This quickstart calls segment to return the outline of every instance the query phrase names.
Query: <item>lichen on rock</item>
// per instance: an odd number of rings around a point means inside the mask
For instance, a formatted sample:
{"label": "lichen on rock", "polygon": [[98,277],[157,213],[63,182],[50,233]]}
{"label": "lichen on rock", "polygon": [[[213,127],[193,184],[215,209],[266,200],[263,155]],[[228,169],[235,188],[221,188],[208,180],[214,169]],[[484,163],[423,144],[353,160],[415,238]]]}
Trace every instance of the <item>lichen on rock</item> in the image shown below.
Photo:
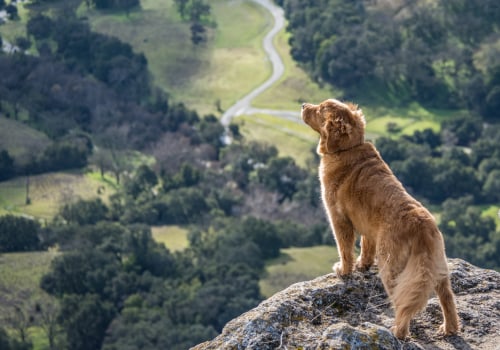
{"label": "lichen on rock", "polygon": [[267,299],[255,308],[234,319],[227,324],[220,335],[211,341],[200,344],[192,349],[198,350],[221,349],[254,349],[258,350],[277,349],[402,349],[406,350],[415,349],[498,349],[500,341],[500,273],[490,270],[481,269],[459,259],[449,259],[452,286],[456,295],[457,307],[462,324],[461,333],[455,336],[443,337],[437,335],[438,328],[442,321],[442,316],[437,297],[431,297],[426,307],[412,322],[410,328],[410,338],[404,341],[396,339],[389,330],[394,320],[394,316],[391,306],[375,268],[365,273],[357,272],[346,278],[341,279],[332,273],[309,281],[297,283]]}

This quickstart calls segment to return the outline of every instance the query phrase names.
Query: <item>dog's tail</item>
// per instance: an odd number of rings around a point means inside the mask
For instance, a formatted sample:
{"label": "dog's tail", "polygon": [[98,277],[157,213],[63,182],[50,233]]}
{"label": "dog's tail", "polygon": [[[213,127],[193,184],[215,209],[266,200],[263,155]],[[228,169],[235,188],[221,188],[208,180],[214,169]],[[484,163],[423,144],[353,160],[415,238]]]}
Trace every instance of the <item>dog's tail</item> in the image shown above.
{"label": "dog's tail", "polygon": [[396,277],[396,281],[392,296],[396,314],[395,332],[403,334],[408,329],[409,323],[413,316],[425,307],[432,292],[440,282],[448,277],[448,271],[446,259],[444,253],[444,245],[441,234],[437,228],[428,228],[429,232],[424,232],[413,245],[411,254],[403,271]]}

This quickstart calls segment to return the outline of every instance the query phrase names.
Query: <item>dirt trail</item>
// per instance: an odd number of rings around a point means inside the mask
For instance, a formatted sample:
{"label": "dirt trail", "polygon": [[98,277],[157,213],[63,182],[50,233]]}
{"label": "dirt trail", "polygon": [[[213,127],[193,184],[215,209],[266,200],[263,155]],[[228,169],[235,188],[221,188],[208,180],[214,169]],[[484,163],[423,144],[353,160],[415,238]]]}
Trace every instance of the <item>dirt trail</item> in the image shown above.
{"label": "dirt trail", "polygon": [[253,108],[251,105],[252,100],[262,93],[280,79],[284,72],[284,64],[279,54],[273,44],[273,40],[277,33],[284,27],[285,23],[284,13],[283,9],[277,6],[270,0],[251,0],[265,8],[270,12],[274,19],[274,26],[263,40],[263,46],[267,56],[272,65],[272,74],[270,78],[239,100],[224,113],[221,118],[221,123],[227,128],[233,118],[241,115],[262,114],[267,114],[276,116],[299,122],[300,120],[300,111],[294,111],[262,109]]}

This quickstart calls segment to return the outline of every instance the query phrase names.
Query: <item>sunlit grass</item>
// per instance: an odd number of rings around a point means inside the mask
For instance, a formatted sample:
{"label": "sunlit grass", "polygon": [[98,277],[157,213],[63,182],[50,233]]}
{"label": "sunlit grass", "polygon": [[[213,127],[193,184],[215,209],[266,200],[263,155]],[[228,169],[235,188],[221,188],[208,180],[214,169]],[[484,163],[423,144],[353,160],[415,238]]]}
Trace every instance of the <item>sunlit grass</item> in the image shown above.
{"label": "sunlit grass", "polygon": [[266,263],[265,273],[259,283],[263,297],[269,297],[275,293],[284,289],[290,285],[297,282],[313,279],[322,275],[332,272],[331,266],[338,260],[338,256],[336,248],[332,246],[317,246],[305,248],[293,248],[281,249],[281,256]]}
{"label": "sunlit grass", "polygon": [[[49,271],[50,265],[53,259],[60,254],[56,251],[46,251],[15,253],[6,253],[0,254],[0,291],[2,291],[2,296],[0,299],[0,316],[12,310],[12,303],[8,300],[16,300],[22,295],[27,297],[21,301],[21,305],[29,305],[33,306],[36,301],[42,299],[47,300],[47,298],[52,299],[40,287],[41,278]],[[33,342],[34,350],[43,350],[48,349],[48,341],[46,336],[42,329],[38,327],[33,326],[28,328],[28,337]],[[7,324],[2,324],[2,317],[0,317],[0,326],[4,326],[8,331],[12,331]]]}
{"label": "sunlit grass", "polygon": [[151,227],[153,237],[157,242],[162,243],[171,251],[181,251],[189,246],[189,242],[187,237],[188,233],[188,230],[184,228],[179,226],[170,225],[168,226],[155,226]]}
{"label": "sunlit grass", "polygon": [[[392,108],[387,106],[361,105],[363,111],[367,120],[367,133],[377,136],[389,136],[398,137],[402,135],[411,135],[417,130],[421,131],[425,129],[431,129],[438,132],[443,121],[457,117],[466,115],[466,111],[456,110],[446,110],[428,109],[417,103],[412,103],[405,107],[396,107]],[[398,132],[390,134],[387,127],[389,123],[393,123],[401,129]]]}
{"label": "sunlit grass", "polygon": [[0,34],[2,38],[8,41],[12,44],[14,44],[16,38],[21,37],[26,37],[27,33],[26,32],[26,23],[28,19],[28,11],[23,4],[17,5],[18,13],[19,18],[14,20],[10,20],[0,26]]}
{"label": "sunlit grass", "polygon": [[131,44],[135,51],[144,53],[148,61],[149,68],[154,78],[154,83],[166,91],[178,101],[182,101],[190,108],[196,109],[202,115],[212,113],[217,115],[216,101],[220,101],[221,108],[227,108],[243,95],[264,81],[270,73],[270,69],[261,69],[266,59],[260,43],[271,24],[269,15],[258,5],[249,1],[210,1],[217,27],[209,29],[209,39],[207,43],[196,46],[191,43],[189,23],[182,22],[171,0],[145,0],[141,2],[141,10],[133,12],[128,18],[121,13],[105,13],[92,10],[85,13],[89,18],[93,29],[99,32],[111,35]]}
{"label": "sunlit grass", "polygon": [[299,112],[302,102],[319,103],[328,98],[338,98],[341,92],[328,85],[320,86],[311,79],[307,74],[292,58],[290,52],[291,48],[289,44],[290,34],[283,29],[277,35],[274,41],[275,46],[281,57],[285,66],[285,71],[283,77],[275,84],[261,95],[256,98],[253,103],[254,107],[263,108],[290,110]]}
{"label": "sunlit grass", "polygon": [[51,143],[50,139],[44,134],[18,121],[10,119],[0,116],[0,150],[7,150],[12,157],[16,158],[16,162],[21,163],[21,164],[27,162],[33,155],[33,150],[35,149],[39,151],[42,150]]}
{"label": "sunlit grass", "polygon": [[318,137],[311,129],[304,124],[298,123],[277,117],[265,115],[253,115],[238,117],[235,121],[240,127],[241,132],[246,140],[251,140],[274,145],[278,150],[280,156],[288,156],[294,158],[299,165],[305,166],[309,158],[311,158],[313,150],[317,141]]}
{"label": "sunlit grass", "polygon": [[482,215],[484,217],[488,217],[492,218],[495,222],[496,224],[497,230],[500,229],[500,205],[492,205],[488,207],[484,209],[483,208]]}
{"label": "sunlit grass", "polygon": [[41,252],[11,253],[4,253],[0,254],[0,285],[1,287],[9,290],[13,288],[20,289],[28,289],[38,291],[39,287],[39,282],[42,276],[48,272],[50,264],[54,257],[58,255],[59,253],[55,251],[45,251]]}
{"label": "sunlit grass", "polygon": [[89,199],[99,197],[105,202],[116,190],[112,179],[102,180],[93,174],[89,176],[79,171],[67,172],[50,173],[39,175],[29,177],[29,192],[30,204],[26,204],[27,177],[20,177],[5,181],[0,183],[0,215],[11,214],[32,216],[41,219],[49,220],[53,218],[64,204],[70,203],[79,199]]}

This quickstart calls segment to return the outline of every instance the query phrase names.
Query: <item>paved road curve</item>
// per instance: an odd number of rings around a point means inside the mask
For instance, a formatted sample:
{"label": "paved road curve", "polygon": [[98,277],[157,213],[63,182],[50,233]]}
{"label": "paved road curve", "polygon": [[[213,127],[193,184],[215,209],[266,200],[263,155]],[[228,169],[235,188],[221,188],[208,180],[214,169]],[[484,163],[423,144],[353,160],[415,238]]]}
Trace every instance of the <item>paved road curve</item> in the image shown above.
{"label": "paved road curve", "polygon": [[284,111],[278,110],[258,109],[251,107],[251,101],[280,79],[284,72],[284,65],[282,60],[273,44],[273,40],[277,33],[284,27],[285,23],[284,13],[283,9],[277,6],[270,0],[251,0],[264,7],[272,14],[275,22],[273,27],[263,40],[263,46],[267,56],[272,64],[272,74],[270,78],[261,85],[239,100],[224,113],[221,118],[221,123],[227,128],[233,118],[237,116],[261,113],[273,115],[298,121],[300,115],[299,111]]}

